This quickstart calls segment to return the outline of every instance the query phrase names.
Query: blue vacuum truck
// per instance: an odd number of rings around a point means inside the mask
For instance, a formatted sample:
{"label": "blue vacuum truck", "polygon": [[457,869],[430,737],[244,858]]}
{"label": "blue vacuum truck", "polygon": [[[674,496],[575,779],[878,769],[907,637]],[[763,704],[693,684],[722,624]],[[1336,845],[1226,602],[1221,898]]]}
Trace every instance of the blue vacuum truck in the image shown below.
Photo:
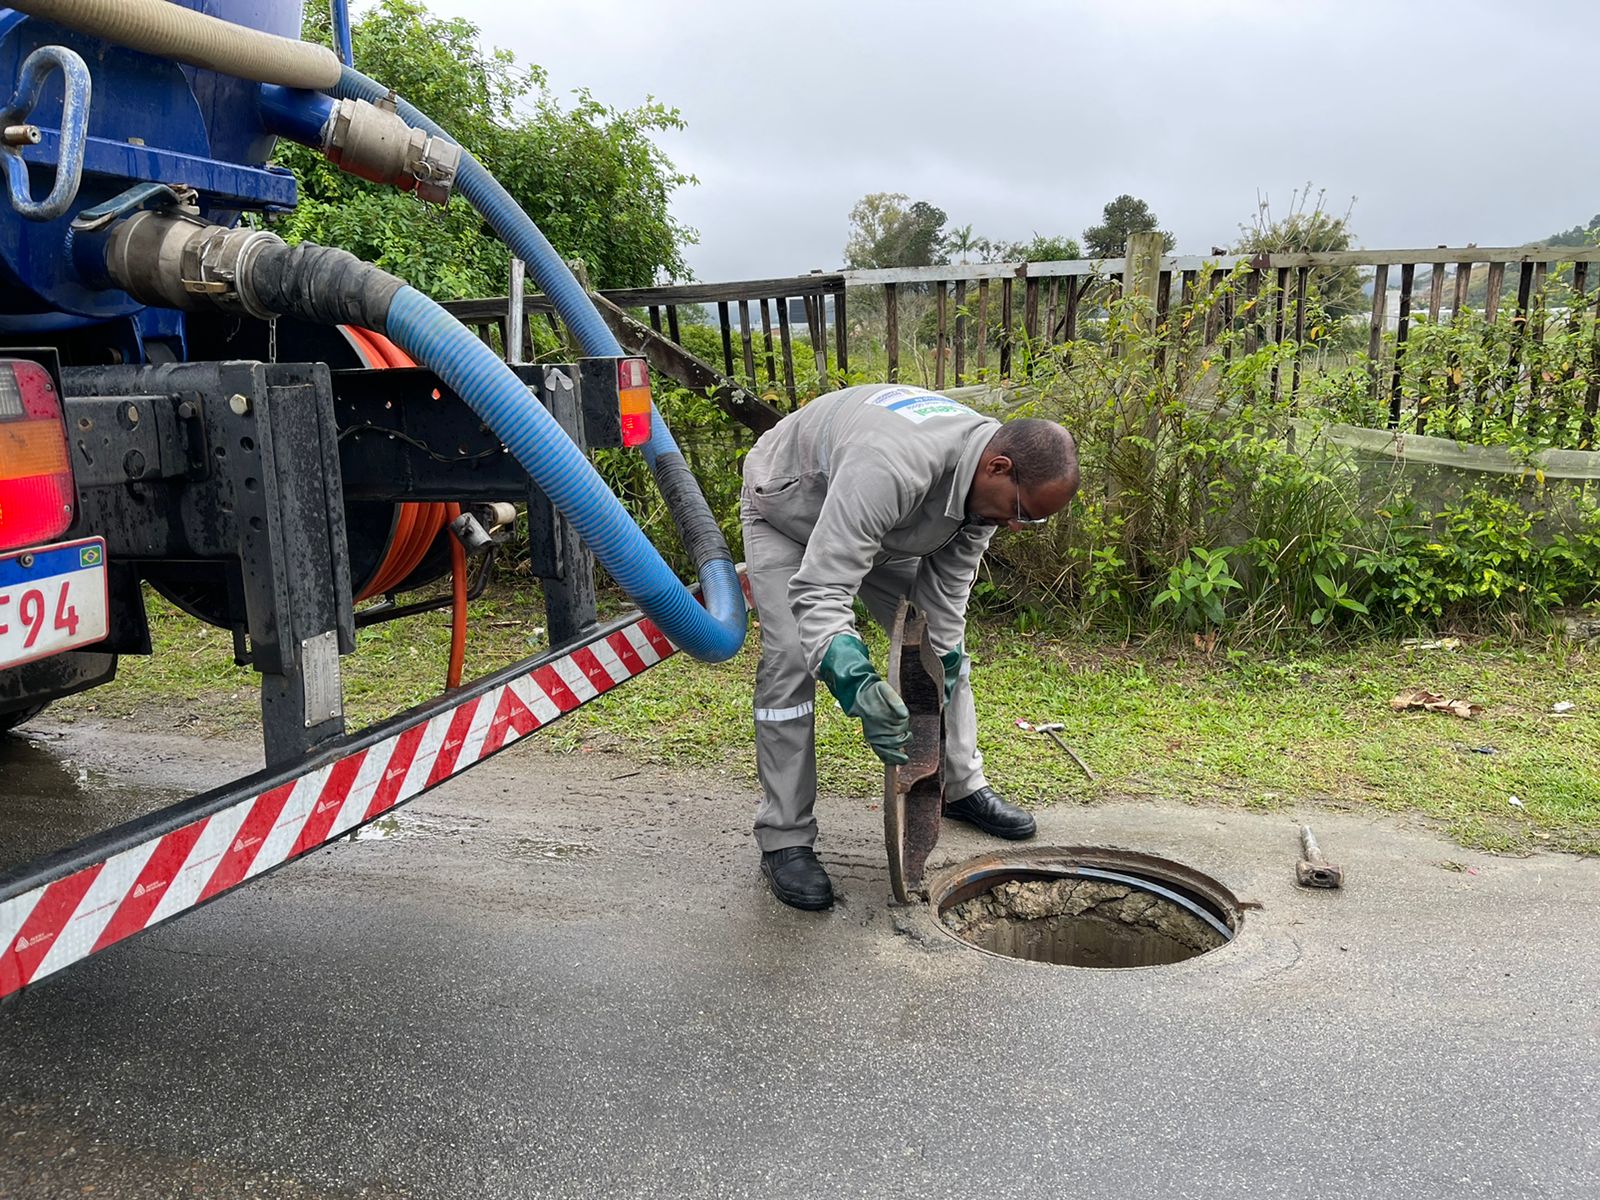
{"label": "blue vacuum truck", "polygon": [[[651,396],[644,360],[627,356],[552,246],[492,175],[423,112],[351,66],[346,5],[333,3],[336,51],[302,41],[299,0],[40,0],[0,10],[0,78],[13,81],[0,129],[5,188],[0,226],[0,731],[27,720],[55,700],[111,681],[121,655],[151,653],[143,596],[146,585],[190,615],[232,632],[235,658],[259,674],[264,770],[25,862],[0,861],[0,1000],[89,956],[236,888],[372,821],[679,651],[714,662],[738,651],[747,626],[741,575]],[[438,203],[460,194],[523,263],[583,351],[574,363],[512,363],[403,280],[336,248],[284,243],[264,220],[297,204],[295,177],[267,162],[279,137],[313,146],[343,170]],[[345,729],[340,660],[356,650],[356,627],[449,606],[454,619],[451,679],[438,698],[357,733]],[[530,549],[545,583],[550,650],[470,683],[459,679],[468,597],[489,580],[497,545],[520,503],[529,505]],[[699,574],[695,589],[682,584],[591,466],[585,448],[632,446],[646,458]],[[589,551],[638,607],[630,616],[601,626],[595,614]]]}

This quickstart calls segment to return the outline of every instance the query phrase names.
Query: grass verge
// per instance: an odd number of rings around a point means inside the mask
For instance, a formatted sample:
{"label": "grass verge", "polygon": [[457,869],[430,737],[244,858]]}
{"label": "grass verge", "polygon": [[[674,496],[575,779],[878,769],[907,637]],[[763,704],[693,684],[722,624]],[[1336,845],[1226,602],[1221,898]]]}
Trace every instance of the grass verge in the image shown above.
{"label": "grass verge", "polygon": [[[1392,642],[1300,652],[1217,651],[1211,655],[1170,642],[1129,645],[1082,637],[1024,634],[993,624],[970,631],[981,741],[991,782],[1029,804],[1135,796],[1267,810],[1301,802],[1422,814],[1465,845],[1506,853],[1542,847],[1600,854],[1600,664],[1595,655],[1560,639],[1531,645],[1465,641],[1455,649],[1407,647]],[[562,721],[534,742],[550,753],[601,746],[664,765],[722,767],[754,784],[751,689],[757,654],[755,638],[729,663],[708,666],[679,657]],[[230,635],[194,621],[151,596],[153,658],[125,658],[116,683],[57,705],[52,714],[118,719],[210,735],[250,732],[258,719],[255,677],[232,664]],[[347,711],[356,729],[438,693],[448,650],[448,619],[441,613],[361,630],[357,655],[345,660]],[[495,589],[473,606],[468,679],[543,649],[542,610],[536,590]],[[882,773],[851,722],[831,702],[817,705],[821,786],[832,792],[876,796]],[[1389,698],[1411,684],[1484,705],[1478,719],[1390,711]],[[1049,741],[1015,728],[1016,719],[1064,723],[1063,737],[1097,773],[1092,783]],[[886,646],[880,634],[872,646],[881,663]]]}

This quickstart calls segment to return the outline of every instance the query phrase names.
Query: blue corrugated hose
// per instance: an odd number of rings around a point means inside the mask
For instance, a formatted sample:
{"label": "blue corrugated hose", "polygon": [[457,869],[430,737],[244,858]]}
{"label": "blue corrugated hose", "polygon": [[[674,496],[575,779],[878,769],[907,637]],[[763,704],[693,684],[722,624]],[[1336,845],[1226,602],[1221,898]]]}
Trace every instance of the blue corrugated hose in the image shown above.
{"label": "blue corrugated hose", "polygon": [[348,0],[330,0],[331,18],[331,28],[336,52],[341,62],[346,68],[350,67],[353,61],[350,14]]}
{"label": "blue corrugated hose", "polygon": [[707,612],[683,586],[615,496],[549,413],[531,397],[528,389],[497,355],[444,309],[411,287],[398,291],[389,310],[386,332],[393,341],[440,376],[495,432],[557,508],[561,510],[615,580],[676,644],[698,658],[720,662],[736,653],[743,641],[746,621],[740,582],[731,562],[708,563],[701,581],[708,596],[715,587],[738,597],[738,611]]}
{"label": "blue corrugated hose", "polygon": [[[426,335],[431,350],[426,354],[403,342],[392,323],[388,334],[442,376],[480,414],[567,517],[615,579],[671,639],[694,657],[706,661],[723,661],[737,652],[746,634],[746,607],[735,567],[723,546],[720,557],[702,557],[698,563],[704,607],[695,601],[574,446],[515,376],[467,330],[435,305],[424,320],[425,298],[407,288],[404,325],[410,337]],[[470,153],[463,151],[455,187],[526,266],[587,355],[620,356],[624,351],[558,253],[511,196]],[[388,96],[389,89],[347,66],[333,95],[376,102]],[[653,470],[659,458],[680,453],[660,413],[652,408],[652,438],[641,448]],[[407,102],[398,99],[396,112],[412,126],[448,139],[448,133]],[[464,382],[453,380],[430,354],[447,348]],[[699,504],[702,526],[709,513],[697,488],[688,490],[689,502]],[[561,465],[553,471],[543,462],[546,456],[559,457]],[[681,530],[686,525],[685,514],[674,514]],[[480,397],[473,387],[489,389]]]}
{"label": "blue corrugated hose", "polygon": [[[588,355],[622,355],[622,349],[554,247],[504,188],[468,151],[463,153],[454,188],[475,208],[527,268]],[[347,66],[332,94],[340,98],[354,98],[376,103],[391,95],[387,87]],[[396,98],[396,113],[411,126],[454,141],[449,133],[404,99]],[[659,453],[677,449],[657,416],[653,441],[664,437],[666,441],[655,448]]]}

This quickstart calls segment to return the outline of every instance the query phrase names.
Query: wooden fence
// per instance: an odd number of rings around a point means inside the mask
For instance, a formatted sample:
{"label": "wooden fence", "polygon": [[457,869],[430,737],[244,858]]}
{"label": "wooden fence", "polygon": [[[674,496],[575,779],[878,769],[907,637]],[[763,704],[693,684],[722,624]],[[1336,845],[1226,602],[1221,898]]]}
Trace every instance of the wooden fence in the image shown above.
{"label": "wooden fence", "polygon": [[[643,312],[654,332],[682,346],[684,327],[714,309],[724,374],[748,388],[787,394],[792,406],[807,381],[823,389],[849,377],[853,338],[871,337],[872,365],[888,381],[899,381],[902,365],[901,305],[909,293],[925,308],[931,296],[931,367],[920,381],[934,388],[1023,377],[1043,350],[1074,342],[1124,286],[1127,258],[1029,263],[970,264],[806,274],[782,278],[601,291],[615,306]],[[1302,389],[1302,362],[1316,339],[1307,339],[1308,289],[1315,274],[1350,271],[1359,281],[1372,402],[1394,428],[1409,414],[1419,433],[1425,418],[1402,387],[1407,341],[1420,319],[1458,321],[1472,308],[1473,281],[1482,280],[1481,314],[1490,326],[1509,309],[1512,335],[1506,368],[1514,377],[1529,339],[1540,340],[1552,316],[1588,333],[1586,354],[1567,365],[1573,380],[1586,380],[1581,438],[1588,441],[1600,393],[1600,322],[1597,317],[1600,247],[1533,246],[1494,248],[1472,247],[1206,257],[1154,255],[1134,266],[1141,293],[1147,289],[1158,326],[1198,304],[1206,310],[1201,336],[1206,343],[1233,329],[1247,351],[1269,342],[1292,342],[1293,355],[1272,373],[1273,393],[1295,397]],[[445,306],[491,341],[506,345],[507,299],[451,301]],[[1547,312],[1543,297],[1559,272],[1572,294],[1558,312]],[[527,296],[525,320],[556,321],[547,298]],[[851,325],[851,303],[873,318]]]}

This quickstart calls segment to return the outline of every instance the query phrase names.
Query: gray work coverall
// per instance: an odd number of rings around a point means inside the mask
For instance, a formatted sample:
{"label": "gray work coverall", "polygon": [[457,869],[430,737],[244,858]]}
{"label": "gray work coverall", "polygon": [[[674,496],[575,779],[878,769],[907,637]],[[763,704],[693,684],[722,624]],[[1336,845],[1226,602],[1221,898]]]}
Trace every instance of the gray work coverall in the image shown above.
{"label": "gray work coverall", "polygon": [[[966,606],[978,565],[995,527],[966,523],[966,500],[981,454],[1000,423],[923,388],[869,384],[820,396],[764,434],[744,461],[741,509],[748,577],[761,626],[762,651],[754,692],[757,762],[763,795],[754,825],[762,852],[814,843],[816,835],[814,709],[817,670],[833,636],[856,630],[852,600],[859,594],[878,623],[890,627],[899,598],[906,595],[925,615],[932,648],[943,654],[963,642]],[[947,795],[957,799],[985,786],[969,677],[964,669],[947,711],[945,746]]]}

